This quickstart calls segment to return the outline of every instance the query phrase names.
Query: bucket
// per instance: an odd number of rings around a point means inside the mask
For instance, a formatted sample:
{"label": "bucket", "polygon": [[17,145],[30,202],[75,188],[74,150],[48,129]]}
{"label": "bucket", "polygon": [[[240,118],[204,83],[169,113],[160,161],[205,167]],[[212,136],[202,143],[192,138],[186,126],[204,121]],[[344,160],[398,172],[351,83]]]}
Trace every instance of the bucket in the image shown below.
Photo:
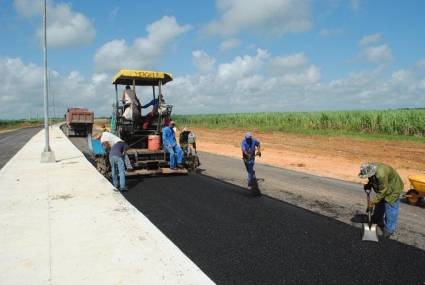
{"label": "bucket", "polygon": [[153,151],[161,150],[160,149],[160,136],[158,135],[149,135],[148,138],[148,150]]}

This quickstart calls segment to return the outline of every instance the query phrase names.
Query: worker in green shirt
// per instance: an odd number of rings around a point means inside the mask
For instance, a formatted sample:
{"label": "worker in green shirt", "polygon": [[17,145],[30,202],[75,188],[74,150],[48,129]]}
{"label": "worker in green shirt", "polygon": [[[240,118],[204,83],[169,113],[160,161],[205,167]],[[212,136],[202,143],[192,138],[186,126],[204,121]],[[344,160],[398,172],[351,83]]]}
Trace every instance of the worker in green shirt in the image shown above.
{"label": "worker in green shirt", "polygon": [[379,225],[383,231],[383,236],[387,238],[395,232],[400,204],[400,195],[403,190],[404,186],[403,182],[399,175],[391,166],[381,163],[365,163],[361,165],[359,176],[361,178],[368,178],[368,183],[364,185],[364,189],[373,189],[376,194],[374,198],[370,200],[368,207],[369,210],[374,209],[372,220]]}

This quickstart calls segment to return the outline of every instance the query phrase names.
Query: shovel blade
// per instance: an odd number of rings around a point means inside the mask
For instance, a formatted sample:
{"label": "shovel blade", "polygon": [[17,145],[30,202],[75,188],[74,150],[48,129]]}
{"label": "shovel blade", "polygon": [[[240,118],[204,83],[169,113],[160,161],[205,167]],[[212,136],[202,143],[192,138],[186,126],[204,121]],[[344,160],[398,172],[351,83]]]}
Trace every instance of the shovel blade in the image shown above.
{"label": "shovel blade", "polygon": [[363,223],[363,234],[362,241],[371,241],[378,242],[378,238],[376,229],[377,225],[375,224],[370,225],[367,223]]}

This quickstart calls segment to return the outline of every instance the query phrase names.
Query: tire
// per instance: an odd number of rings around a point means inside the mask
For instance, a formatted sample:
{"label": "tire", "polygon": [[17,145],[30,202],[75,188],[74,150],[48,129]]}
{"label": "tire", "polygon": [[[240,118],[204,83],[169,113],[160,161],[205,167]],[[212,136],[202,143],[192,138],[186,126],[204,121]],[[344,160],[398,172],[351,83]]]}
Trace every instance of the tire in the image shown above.
{"label": "tire", "polygon": [[407,202],[411,205],[418,205],[422,199],[422,198],[419,194],[415,189],[410,189],[406,194],[406,198]]}

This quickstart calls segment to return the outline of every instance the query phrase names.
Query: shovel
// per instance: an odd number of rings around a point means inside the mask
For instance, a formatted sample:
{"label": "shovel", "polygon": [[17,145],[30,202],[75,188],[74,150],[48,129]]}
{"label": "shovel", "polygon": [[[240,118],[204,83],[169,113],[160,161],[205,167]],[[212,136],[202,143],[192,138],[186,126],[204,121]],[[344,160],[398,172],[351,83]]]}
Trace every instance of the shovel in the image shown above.
{"label": "shovel", "polygon": [[[372,209],[369,209],[369,207],[367,209],[368,219],[368,223],[363,223],[363,234],[362,241],[371,241],[378,242],[378,239],[376,229],[377,225],[376,224],[372,224],[371,217],[372,213]],[[367,190],[365,190],[367,197],[368,207],[369,205],[371,188]]]}

